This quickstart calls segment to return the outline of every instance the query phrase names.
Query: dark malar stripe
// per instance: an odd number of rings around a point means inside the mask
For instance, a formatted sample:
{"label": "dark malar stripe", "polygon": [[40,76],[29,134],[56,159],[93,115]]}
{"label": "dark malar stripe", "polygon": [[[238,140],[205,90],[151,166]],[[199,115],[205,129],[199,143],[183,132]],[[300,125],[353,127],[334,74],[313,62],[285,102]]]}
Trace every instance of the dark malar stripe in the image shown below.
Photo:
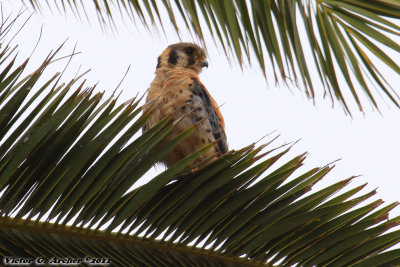
{"label": "dark malar stripe", "polygon": [[186,66],[190,66],[195,64],[195,60],[194,59],[190,57],[188,61],[188,65]]}

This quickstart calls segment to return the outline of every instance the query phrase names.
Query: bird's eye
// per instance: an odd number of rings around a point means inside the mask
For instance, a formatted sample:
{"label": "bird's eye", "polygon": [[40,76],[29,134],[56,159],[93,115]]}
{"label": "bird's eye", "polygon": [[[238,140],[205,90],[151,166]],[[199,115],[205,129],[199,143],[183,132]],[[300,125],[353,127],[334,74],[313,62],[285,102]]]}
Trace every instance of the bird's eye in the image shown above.
{"label": "bird's eye", "polygon": [[188,55],[192,55],[194,51],[195,50],[191,47],[187,47],[186,49],[185,47],[185,51]]}

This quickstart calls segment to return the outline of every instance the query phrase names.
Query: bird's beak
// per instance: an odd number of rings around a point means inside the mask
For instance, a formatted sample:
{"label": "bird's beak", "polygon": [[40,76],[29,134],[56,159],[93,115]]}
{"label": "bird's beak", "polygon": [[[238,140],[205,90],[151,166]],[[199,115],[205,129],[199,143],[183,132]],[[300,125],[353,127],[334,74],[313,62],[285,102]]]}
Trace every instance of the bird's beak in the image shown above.
{"label": "bird's beak", "polygon": [[200,61],[200,66],[203,67],[207,67],[208,69],[208,61],[205,59]]}

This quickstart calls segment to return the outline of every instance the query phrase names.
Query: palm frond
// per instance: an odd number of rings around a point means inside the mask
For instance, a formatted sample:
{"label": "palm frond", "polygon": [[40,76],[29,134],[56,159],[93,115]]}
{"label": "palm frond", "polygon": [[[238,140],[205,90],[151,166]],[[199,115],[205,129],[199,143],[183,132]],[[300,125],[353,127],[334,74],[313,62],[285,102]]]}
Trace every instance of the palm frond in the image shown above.
{"label": "palm frond", "polygon": [[[204,168],[189,171],[185,168],[210,147],[205,147],[162,172],[140,187],[131,188],[148,170],[193,131],[193,125],[167,144],[158,145],[176,127],[167,117],[143,135],[137,134],[150,115],[142,113],[138,97],[119,105],[115,96],[102,100],[103,94],[94,92],[94,87],[85,88],[79,77],[66,84],[61,84],[56,74],[40,85],[39,79],[60,49],[50,54],[36,71],[23,78],[26,62],[17,67],[6,44],[0,52],[0,126],[0,256],[5,257],[11,256],[57,258],[109,258],[113,264],[125,266],[193,265],[232,265],[253,266],[279,264],[286,267],[295,264],[303,266],[326,265],[361,266],[398,263],[400,259],[398,250],[383,251],[400,242],[400,231],[389,231],[400,223],[399,216],[388,220],[389,213],[398,203],[394,203],[381,207],[383,201],[379,200],[365,203],[377,192],[373,191],[356,196],[365,186],[344,190],[354,176],[312,193],[313,188],[334,166],[318,167],[299,175],[306,154],[301,154],[286,162],[279,163],[291,148],[286,146],[272,148],[272,142],[257,147],[255,143],[237,151],[231,151]],[[0,35],[2,41],[6,32],[2,31]]]}
{"label": "palm frond", "polygon": [[[92,1],[101,23],[105,23],[122,10],[132,18],[138,17],[147,28],[150,24],[157,28],[162,28],[167,16],[178,34],[182,27],[176,22],[182,18],[186,29],[195,34],[204,44],[208,44],[204,31],[206,27],[215,41],[221,45],[227,56],[232,52],[241,65],[245,57],[250,61],[253,54],[267,78],[271,73],[267,68],[272,67],[276,82],[281,78],[294,81],[297,86],[302,87],[309,98],[315,99],[315,88],[323,88],[323,93],[331,99],[332,103],[338,101],[347,113],[351,114],[350,100],[355,103],[360,111],[364,110],[366,99],[375,108],[379,108],[377,97],[383,95],[385,100],[390,100],[395,106],[400,107],[399,95],[386,80],[391,74],[383,74],[376,64],[383,63],[397,75],[400,74],[400,67],[389,53],[399,53],[400,47],[395,40],[400,34],[400,27],[397,22],[400,17],[400,3],[393,1],[370,1],[346,0],[334,1],[330,0],[314,1],[299,0],[295,1],[251,1],[239,0],[217,1],[157,1],[118,1],[110,3],[106,1]],[[77,13],[91,7],[75,1],[61,2],[64,10],[68,6]],[[39,8],[39,1],[29,0],[33,8]],[[111,8],[112,3],[119,8]]]}

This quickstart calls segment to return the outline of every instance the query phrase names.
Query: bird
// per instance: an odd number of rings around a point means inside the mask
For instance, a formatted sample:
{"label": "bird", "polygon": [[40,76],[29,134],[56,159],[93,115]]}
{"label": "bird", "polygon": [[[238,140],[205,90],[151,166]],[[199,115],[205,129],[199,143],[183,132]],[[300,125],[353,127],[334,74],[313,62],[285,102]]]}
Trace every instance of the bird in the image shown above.
{"label": "bird", "polygon": [[142,132],[144,133],[154,126],[164,118],[169,115],[176,124],[171,133],[162,141],[161,145],[165,144],[190,127],[195,125],[193,132],[163,158],[160,162],[164,164],[167,168],[175,164],[181,160],[211,143],[211,148],[204,153],[199,159],[189,165],[188,168],[196,169],[208,164],[228,152],[228,146],[224,120],[217,104],[206,88],[200,80],[199,75],[203,68],[208,66],[205,50],[195,43],[183,42],[179,42],[168,46],[157,59],[157,63],[155,73],[155,77],[149,86],[146,101],[144,105],[143,112],[145,113],[149,112],[151,115],[142,128]]}

